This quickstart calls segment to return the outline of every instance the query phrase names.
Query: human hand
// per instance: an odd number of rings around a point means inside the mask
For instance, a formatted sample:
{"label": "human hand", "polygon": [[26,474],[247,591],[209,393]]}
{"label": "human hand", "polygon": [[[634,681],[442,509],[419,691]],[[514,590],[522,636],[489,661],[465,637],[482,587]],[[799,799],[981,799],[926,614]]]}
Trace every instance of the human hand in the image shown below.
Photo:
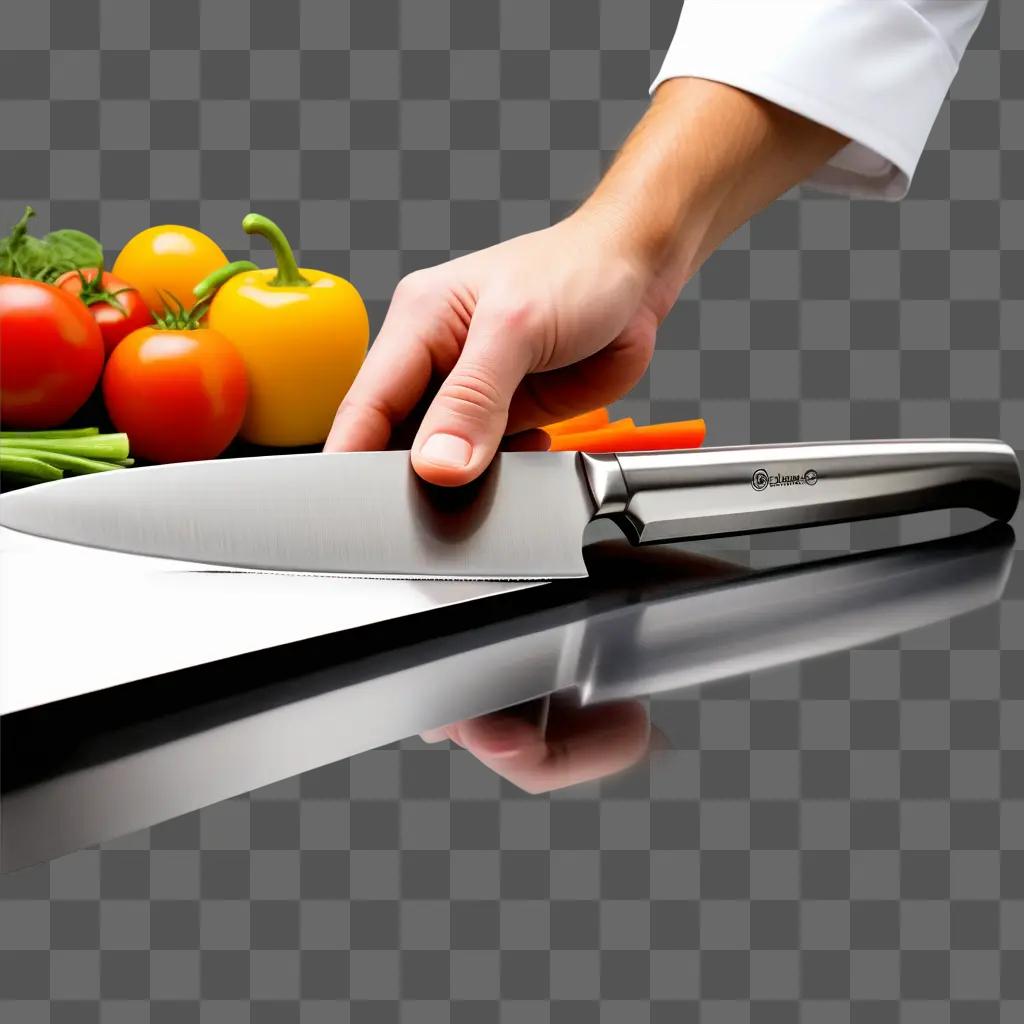
{"label": "human hand", "polygon": [[545,697],[508,709],[466,720],[420,734],[428,744],[448,739],[467,750],[487,767],[516,786],[533,795],[614,775],[640,762],[652,750],[669,746],[664,734],[650,723],[646,706],[638,700],[628,700],[582,707],[561,699]]}
{"label": "human hand", "polygon": [[644,373],[652,354],[659,313],[656,290],[645,262],[630,250],[611,217],[583,211],[558,224],[409,276],[399,284],[381,330],[360,373],[338,411],[326,451],[371,450],[386,447],[393,431],[428,396],[433,382],[442,381],[421,422],[412,447],[413,466],[424,479],[442,485],[464,484],[479,475],[491,460],[504,435],[536,427],[612,402],[627,392]]}
{"label": "human hand", "polygon": [[412,444],[412,465],[425,480],[444,485],[461,485],[481,474],[506,434],[540,426],[607,404],[625,394],[642,375],[651,357],[656,329],[690,276],[717,245],[760,208],[798,182],[845,143],[837,133],[726,85],[697,79],[666,81],[593,195],[579,210],[557,225],[410,275],[399,284],[379,335],[339,411],[325,447],[329,452],[385,448],[395,428],[419,409],[439,383]]}

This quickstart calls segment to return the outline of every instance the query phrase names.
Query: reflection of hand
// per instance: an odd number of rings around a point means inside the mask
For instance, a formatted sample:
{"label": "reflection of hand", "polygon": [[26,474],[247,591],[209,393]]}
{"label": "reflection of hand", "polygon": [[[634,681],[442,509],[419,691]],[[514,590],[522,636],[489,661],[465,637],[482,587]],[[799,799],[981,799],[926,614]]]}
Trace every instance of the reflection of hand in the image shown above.
{"label": "reflection of hand", "polygon": [[463,747],[494,772],[525,791],[536,794],[610,776],[636,764],[645,757],[650,749],[667,745],[661,731],[651,725],[645,704],[632,700],[581,707],[557,700],[540,699],[529,704],[469,719],[423,733],[422,738],[431,744],[447,738]]}

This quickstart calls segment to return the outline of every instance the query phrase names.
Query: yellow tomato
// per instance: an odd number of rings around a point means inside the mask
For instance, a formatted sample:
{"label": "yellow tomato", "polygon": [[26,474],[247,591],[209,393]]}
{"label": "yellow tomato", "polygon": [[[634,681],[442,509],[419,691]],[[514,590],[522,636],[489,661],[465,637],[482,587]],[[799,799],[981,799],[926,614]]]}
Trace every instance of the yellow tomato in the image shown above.
{"label": "yellow tomato", "polygon": [[228,262],[225,254],[213,240],[196,229],[179,225],[159,225],[141,231],[126,243],[115,261],[112,273],[138,290],[147,306],[158,315],[166,311],[164,296],[172,296],[186,309],[192,305],[194,287],[214,270]]}

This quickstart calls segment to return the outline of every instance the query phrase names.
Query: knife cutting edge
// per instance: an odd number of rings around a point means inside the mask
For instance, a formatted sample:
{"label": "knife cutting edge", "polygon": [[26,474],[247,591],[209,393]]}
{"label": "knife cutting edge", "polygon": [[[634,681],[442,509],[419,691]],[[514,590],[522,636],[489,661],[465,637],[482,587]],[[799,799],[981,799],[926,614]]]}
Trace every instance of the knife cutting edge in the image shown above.
{"label": "knife cutting edge", "polygon": [[1012,518],[1019,499],[1020,473],[1014,449],[997,440],[950,440],[827,442],[594,455],[582,453],[502,453],[480,479],[462,488],[441,488],[423,483],[412,471],[407,452],[299,454],[156,466],[45,483],[0,497],[0,525],[46,538],[131,553],[245,568],[407,578],[548,579],[588,575],[582,555],[583,530],[594,518],[611,518],[634,545],[803,527],[942,509],[971,508],[1003,522]]}

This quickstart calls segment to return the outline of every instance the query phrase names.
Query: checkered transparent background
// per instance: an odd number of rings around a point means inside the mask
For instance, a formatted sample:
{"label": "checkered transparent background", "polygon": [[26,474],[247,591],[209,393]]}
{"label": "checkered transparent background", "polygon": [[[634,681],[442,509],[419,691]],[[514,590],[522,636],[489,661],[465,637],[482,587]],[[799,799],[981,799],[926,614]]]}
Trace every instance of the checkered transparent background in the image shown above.
{"label": "checkered transparent background", "polygon": [[[407,740],[114,842],[0,879],[0,1018],[6,1024],[441,1022],[789,1024],[1003,1024],[1024,1019],[1024,589],[1017,569],[1001,606],[868,648],[653,701],[653,716],[674,744],[651,765],[614,781],[545,797],[524,797],[459,752]],[[0,221],[10,224],[31,201],[43,226],[75,226],[99,234],[112,255],[140,227],[176,220],[213,233],[235,257],[251,252],[239,221],[251,207],[276,218],[300,248],[303,263],[350,275],[379,321],[401,274],[552,221],[584,195],[646,104],[646,89],[674,27],[680,0],[151,0],[0,1]],[[705,415],[713,443],[886,436],[996,435],[1024,448],[1024,4],[993,0],[903,204],[856,203],[797,190],[736,234],[693,280],[662,329],[652,371],[621,407],[641,419]],[[754,539],[742,547],[756,565],[791,561],[807,553],[912,539],[908,527],[884,523]]]}

